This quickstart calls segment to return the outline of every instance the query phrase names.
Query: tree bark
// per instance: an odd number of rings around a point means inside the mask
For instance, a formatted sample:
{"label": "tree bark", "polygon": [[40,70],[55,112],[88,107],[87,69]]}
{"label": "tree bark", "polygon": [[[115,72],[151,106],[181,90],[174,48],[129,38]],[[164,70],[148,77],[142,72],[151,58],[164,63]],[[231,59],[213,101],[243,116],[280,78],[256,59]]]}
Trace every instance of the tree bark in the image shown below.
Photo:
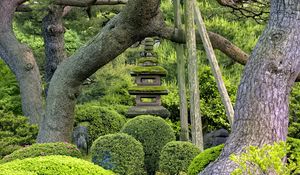
{"label": "tree bark", "polygon": [[271,0],[271,10],[269,23],[259,40],[245,68],[238,91],[235,109],[235,120],[231,134],[218,160],[209,165],[200,175],[216,175],[220,174],[225,175],[229,174],[237,167],[234,163],[228,159],[229,155],[233,153],[238,154],[242,152],[244,147],[251,145],[260,146],[264,144],[271,144],[274,142],[285,141],[287,136],[288,120],[288,106],[289,102],[288,98],[292,87],[300,71],[300,52],[299,48],[300,28],[299,13],[300,15],[299,0]]}
{"label": "tree bark", "polygon": [[63,19],[64,7],[56,5],[54,5],[49,7],[49,11],[47,15],[43,18],[42,23],[42,32],[44,40],[45,46],[46,63],[45,68],[45,76],[46,86],[45,93],[47,94],[48,87],[51,79],[54,73],[58,66],[66,57],[64,45],[64,32]]}
{"label": "tree bark", "polygon": [[[214,76],[216,80],[218,89],[226,112],[227,118],[231,126],[233,125],[234,119],[233,121],[234,115],[234,111],[226,88],[224,82],[222,78],[221,70],[220,69],[209,38],[207,33],[206,28],[199,9],[197,8],[199,7],[194,7],[195,11],[196,21],[197,27],[198,25],[198,30],[202,40],[206,53],[208,59]],[[194,0],[194,4],[195,3],[197,2]]]}
{"label": "tree bark", "polygon": [[[186,90],[185,69],[185,61],[184,48],[183,44],[176,44],[175,47],[176,47],[177,67],[178,87],[179,91],[180,103],[180,128],[181,126],[180,135],[180,140],[183,141],[189,141],[189,137],[188,118],[187,99],[186,94]],[[181,11],[181,7],[180,0],[175,0],[174,3],[174,8],[175,24],[175,28],[181,28],[182,24],[181,19],[182,16]]]}
{"label": "tree bark", "polygon": [[200,112],[200,95],[199,91],[198,70],[197,54],[196,45],[196,39],[194,27],[194,1],[188,0],[186,0],[185,11],[185,17],[186,24],[185,22],[186,30],[186,45],[188,52],[188,73],[190,93],[190,114],[192,126],[192,142],[201,150],[203,150],[203,143],[202,124]]}
{"label": "tree bark", "polygon": [[6,63],[10,68],[15,75],[19,84],[22,102],[22,107],[23,115],[28,117],[30,123],[35,124],[39,124],[39,119],[42,114],[42,93],[40,73],[32,52],[26,45],[20,43],[16,38],[13,32],[12,27],[12,22],[15,10],[23,1],[19,0],[2,0],[0,3],[0,56]]}
{"label": "tree bark", "polygon": [[61,63],[55,72],[50,83],[47,99],[46,112],[45,116],[43,118],[38,136],[38,142],[49,142],[70,141],[74,119],[74,109],[77,97],[79,93],[79,88],[83,81],[103,66],[112,60],[121,53],[136,42],[141,40],[148,36],[157,36],[165,26],[162,15],[159,9],[159,0],[130,0],[127,5],[122,12],[121,12],[108,22],[108,24],[93,38],[84,46],[79,49],[75,54]]}

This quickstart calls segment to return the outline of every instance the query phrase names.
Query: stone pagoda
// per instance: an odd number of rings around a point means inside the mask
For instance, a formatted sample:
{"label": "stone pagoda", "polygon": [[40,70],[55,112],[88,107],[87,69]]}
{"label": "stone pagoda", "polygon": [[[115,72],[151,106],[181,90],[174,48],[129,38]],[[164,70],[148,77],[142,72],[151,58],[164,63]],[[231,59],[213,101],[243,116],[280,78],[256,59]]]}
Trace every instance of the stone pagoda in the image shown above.
{"label": "stone pagoda", "polygon": [[167,118],[171,114],[167,109],[161,106],[161,95],[167,95],[168,91],[166,87],[162,86],[161,78],[166,76],[167,72],[164,68],[158,65],[158,60],[155,53],[153,52],[153,48],[154,42],[152,38],[145,38],[145,44],[144,51],[141,56],[137,61],[138,65],[130,72],[131,76],[135,77],[135,82],[138,86],[130,87],[128,92],[132,95],[136,95],[136,105],[128,110],[127,115],[129,117],[134,117],[140,115],[155,115]]}

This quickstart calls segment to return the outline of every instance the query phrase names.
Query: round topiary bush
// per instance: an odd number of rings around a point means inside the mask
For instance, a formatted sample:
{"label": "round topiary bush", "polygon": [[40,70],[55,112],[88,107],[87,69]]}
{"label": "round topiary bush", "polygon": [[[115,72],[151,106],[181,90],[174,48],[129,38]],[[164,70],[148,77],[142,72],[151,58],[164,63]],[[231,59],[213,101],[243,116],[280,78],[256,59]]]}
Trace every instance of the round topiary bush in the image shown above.
{"label": "round topiary bush", "polygon": [[81,152],[75,147],[77,146],[67,143],[62,143],[58,142],[56,143],[50,143],[34,144],[30,146],[26,147],[23,148],[15,151],[9,155],[5,156],[1,161],[1,163],[11,161],[17,159],[23,159],[31,157],[45,156],[52,155],[63,155],[75,157],[81,157]]}
{"label": "round topiary bush", "polygon": [[0,175],[37,175],[39,174],[35,173],[27,171],[19,171],[13,170],[3,169],[5,170],[1,170]]}
{"label": "round topiary bush", "polygon": [[187,170],[189,165],[193,159],[193,158],[197,156],[200,152],[199,148],[197,147],[193,144],[189,142],[177,141],[174,141],[167,143],[163,148],[161,152],[159,164],[159,171],[167,175],[173,175],[181,173],[179,172],[183,172],[187,173]]}
{"label": "round topiary bush", "polygon": [[[23,171],[32,173],[36,174],[49,175],[114,175],[114,173],[110,171],[106,170],[99,166],[95,165],[92,163],[81,159],[65,156],[55,155],[57,156],[44,156],[32,158],[28,158],[21,160],[16,160],[0,165],[0,172],[8,171],[18,171],[22,172]],[[14,174],[5,174],[8,175],[16,175]]]}
{"label": "round topiary bush", "polygon": [[203,171],[206,166],[210,163],[216,160],[219,156],[224,146],[223,144],[222,144],[215,147],[209,148],[205,150],[193,159],[191,163],[188,168],[188,175],[197,175],[202,171]]}
{"label": "round topiary bush", "polygon": [[126,121],[125,117],[121,115],[115,111],[106,107],[104,107],[96,106],[95,103],[87,103],[83,105],[79,105],[76,107],[75,116],[75,125],[79,125],[81,123],[85,123],[87,126],[89,138],[88,141],[88,145],[92,145],[90,144],[99,137],[108,134],[119,132],[122,127],[125,123]]}
{"label": "round topiary bush", "polygon": [[123,133],[118,133],[116,134],[110,134],[100,137],[96,140],[94,142],[91,149],[92,161],[96,164],[102,167],[113,171],[121,175],[140,175],[144,174],[144,155],[143,148],[142,144],[135,139],[131,136]]}
{"label": "round topiary bush", "polygon": [[164,145],[171,141],[175,140],[175,136],[173,131],[171,127],[161,118],[148,115],[142,115],[129,120],[123,127],[120,132],[126,133],[132,136],[136,139],[141,142],[144,148],[145,156],[145,167],[148,174],[154,174],[157,169],[158,171],[159,165],[158,166],[159,161],[160,152]]}

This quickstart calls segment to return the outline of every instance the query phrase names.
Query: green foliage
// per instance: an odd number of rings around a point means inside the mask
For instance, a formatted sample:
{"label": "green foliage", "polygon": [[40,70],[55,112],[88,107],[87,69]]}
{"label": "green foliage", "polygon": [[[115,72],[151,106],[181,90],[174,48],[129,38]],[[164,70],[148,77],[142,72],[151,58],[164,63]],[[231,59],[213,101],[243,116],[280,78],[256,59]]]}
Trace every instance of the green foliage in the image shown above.
{"label": "green foliage", "polygon": [[123,127],[121,130],[121,132],[129,134],[142,143],[144,149],[145,155],[145,168],[148,174],[152,174],[158,169],[159,165],[159,160],[160,152],[164,145],[169,142],[175,140],[175,136],[173,131],[171,127],[161,118],[148,115],[142,115],[129,120]]}
{"label": "green foliage", "polygon": [[13,112],[14,114],[21,115],[22,113],[21,103],[21,99],[19,93],[19,88],[18,84],[14,75],[1,59],[0,61],[0,110],[4,112]]}
{"label": "green foliage", "polygon": [[288,136],[291,137],[300,139],[300,107],[299,103],[300,99],[300,84],[295,84],[291,92],[290,98],[289,111],[290,115],[289,116],[289,121]]}
{"label": "green foliage", "polygon": [[38,130],[37,126],[33,125],[31,125],[27,122],[27,118],[22,116],[16,116],[11,113],[4,113],[0,110],[0,158],[11,153],[16,150],[22,147],[22,146],[29,145],[35,142],[35,139],[37,135]]}
{"label": "green foliage", "polygon": [[37,175],[37,174],[32,172],[20,170],[15,170],[3,169],[0,173],[0,175]]}
{"label": "green foliage", "polygon": [[132,66],[124,66],[123,62],[125,58],[121,55],[118,59],[115,60],[115,65],[109,64],[102,68],[94,75],[90,78],[94,81],[89,85],[84,86],[81,94],[78,99],[78,103],[83,103],[92,101],[96,101],[102,105],[110,106],[121,105],[128,106],[132,106],[135,98],[128,93],[128,88],[132,86],[133,82],[129,72]]}
{"label": "green foliage", "polygon": [[102,136],[95,140],[91,149],[92,161],[96,164],[102,167],[113,171],[121,175],[142,175],[144,172],[144,155],[143,148],[142,144],[131,136],[123,133],[118,133],[116,134],[110,134]]}
{"label": "green foliage", "polygon": [[300,139],[291,138],[287,138],[288,150],[287,159],[288,157],[288,166],[291,171],[292,174],[299,174],[300,172]]}
{"label": "green foliage", "polygon": [[75,125],[77,125],[81,123],[86,123],[87,125],[88,130],[89,134],[89,145],[100,136],[112,133],[116,133],[117,132],[121,129],[124,124],[126,120],[124,116],[121,115],[115,111],[108,108],[99,106],[99,104],[95,103],[86,103],[83,105],[78,105],[76,106],[75,115]]}
{"label": "green foliage", "polygon": [[288,152],[288,148],[284,142],[279,142],[281,143],[274,143],[274,145],[264,145],[263,147],[259,148],[255,146],[250,146],[246,148],[244,153],[242,153],[239,155],[232,154],[230,157],[231,160],[235,162],[238,166],[232,173],[232,175],[241,175],[245,173],[250,175],[259,173],[260,174],[268,174],[271,172],[282,175],[291,175],[290,169],[286,166],[286,164],[282,161]]}
{"label": "green foliage", "polygon": [[[12,171],[21,171],[30,172],[28,175],[34,174],[35,175],[88,175],[86,174],[93,175],[114,175],[114,173],[104,169],[87,161],[80,159],[67,156],[56,155],[54,156],[44,156],[32,158],[28,158],[21,160],[16,160],[0,165],[0,172],[7,171],[7,170]],[[8,175],[14,175],[13,173]]]}
{"label": "green foliage", "polygon": [[175,175],[180,173],[181,172],[187,172],[188,167],[191,162],[195,156],[197,156],[200,152],[199,148],[196,147],[196,146],[189,142],[176,141],[172,141],[172,142],[167,143],[163,148],[161,152],[159,164],[159,168],[160,172],[162,172],[168,175]]}
{"label": "green foliage", "polygon": [[224,146],[223,144],[215,147],[209,148],[205,150],[201,153],[195,157],[191,163],[188,168],[188,175],[196,175],[203,171],[206,166],[207,166],[212,162],[216,160],[219,156]]}
{"label": "green foliage", "polygon": [[7,155],[0,161],[3,162],[7,162],[12,161],[18,159],[23,159],[31,157],[45,156],[52,155],[63,155],[80,158],[82,156],[80,151],[78,150],[76,146],[68,143],[62,143],[58,142],[56,143],[52,143],[34,144],[15,151],[9,155]]}
{"label": "green foliage", "polygon": [[[217,85],[214,77],[209,66],[202,66],[200,70],[199,71],[199,77],[200,99],[200,107],[203,125],[205,131],[212,131],[217,129],[224,128],[229,129],[230,126],[226,116],[225,108],[221,100],[221,97],[217,87]],[[231,101],[234,102],[237,89],[237,87],[231,84],[229,80],[224,77],[223,79],[229,95],[231,97]]]}

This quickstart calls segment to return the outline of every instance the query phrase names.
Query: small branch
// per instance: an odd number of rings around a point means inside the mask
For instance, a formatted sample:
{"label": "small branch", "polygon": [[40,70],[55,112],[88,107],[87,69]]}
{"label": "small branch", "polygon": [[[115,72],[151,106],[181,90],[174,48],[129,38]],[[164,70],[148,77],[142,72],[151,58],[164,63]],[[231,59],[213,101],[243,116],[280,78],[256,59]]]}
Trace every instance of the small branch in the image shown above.
{"label": "small branch", "polygon": [[28,5],[23,4],[19,5],[16,9],[16,12],[31,12],[32,10]]}
{"label": "small branch", "polygon": [[87,7],[93,5],[114,5],[123,4],[127,4],[128,0],[54,0],[54,3],[58,5],[76,6],[79,7]]}

